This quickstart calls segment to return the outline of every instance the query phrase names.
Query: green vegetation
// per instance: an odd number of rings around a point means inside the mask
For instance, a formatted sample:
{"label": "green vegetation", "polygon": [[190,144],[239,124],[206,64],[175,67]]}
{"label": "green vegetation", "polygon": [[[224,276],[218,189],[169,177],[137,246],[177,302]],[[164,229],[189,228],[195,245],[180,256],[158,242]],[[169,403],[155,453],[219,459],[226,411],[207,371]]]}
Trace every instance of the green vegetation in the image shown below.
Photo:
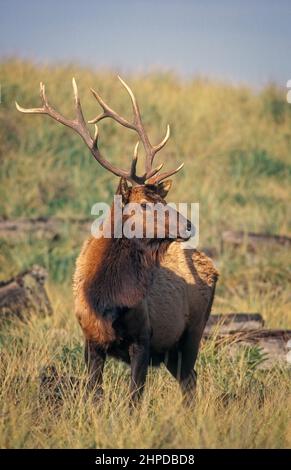
{"label": "green vegetation", "polygon": [[[216,352],[211,342],[203,345],[197,366],[199,380],[196,408],[190,412],[183,409],[177,385],[163,368],[150,371],[145,399],[140,410],[130,415],[127,406],[127,387],[129,370],[121,364],[109,360],[106,369],[106,396],[103,409],[98,409],[90,400],[83,400],[85,375],[82,354],[82,334],[74,317],[71,287],[72,272],[82,241],[76,228],[65,227],[61,239],[51,241],[30,239],[17,243],[10,240],[0,240],[1,279],[5,279],[36,263],[46,266],[49,272],[48,289],[55,315],[47,319],[33,318],[26,325],[16,321],[0,331],[1,370],[0,375],[0,447],[290,447],[290,371],[278,369],[263,373],[256,368],[263,359],[260,350],[253,348],[232,359],[226,346]],[[167,122],[171,124],[172,136],[167,146],[156,159],[170,167],[184,160],[185,168],[177,177],[169,201],[200,202],[200,246],[214,246],[218,252],[217,264],[221,274],[213,310],[217,312],[242,311],[261,312],[268,328],[290,328],[290,257],[286,248],[266,248],[255,254],[248,254],[245,249],[221,251],[221,232],[227,228],[290,235],[291,219],[288,205],[291,179],[291,106],[287,104],[284,94],[273,85],[257,93],[249,89],[199,79],[183,82],[169,74],[153,74],[145,76],[126,77],[137,95],[145,122],[153,143],[163,137]],[[101,71],[97,73],[74,66],[42,67],[14,60],[0,63],[0,76],[2,100],[0,107],[0,213],[2,217],[39,216],[90,217],[91,205],[101,200],[110,202],[118,181],[96,163],[78,136],[46,117],[24,116],[15,111],[14,101],[29,107],[39,105],[38,85],[41,80],[46,82],[49,100],[67,116],[73,113],[71,78],[76,77],[86,118],[93,118],[100,109],[88,90],[92,86],[120,113],[130,117],[131,108],[128,97],[113,74]],[[50,402],[42,403],[37,378],[41,368],[53,363],[61,374],[68,373],[82,378],[77,394],[71,389],[64,390],[64,405],[56,410]],[[100,146],[107,158],[126,168],[136,142],[135,134],[107,120],[100,123]]]}

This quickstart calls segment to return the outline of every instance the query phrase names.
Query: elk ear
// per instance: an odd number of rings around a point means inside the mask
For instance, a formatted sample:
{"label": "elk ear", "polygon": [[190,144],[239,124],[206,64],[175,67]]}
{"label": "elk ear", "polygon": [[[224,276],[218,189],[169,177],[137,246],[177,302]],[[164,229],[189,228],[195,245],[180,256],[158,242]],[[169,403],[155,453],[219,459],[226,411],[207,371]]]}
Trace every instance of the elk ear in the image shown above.
{"label": "elk ear", "polygon": [[171,188],[172,184],[172,180],[170,179],[167,180],[162,182],[158,184],[157,189],[158,194],[163,198],[165,198],[166,197],[168,193]]}
{"label": "elk ear", "polygon": [[119,183],[116,193],[116,195],[121,195],[122,197],[122,201],[123,203],[127,203],[129,199],[130,191],[127,180],[125,178],[121,177]]}

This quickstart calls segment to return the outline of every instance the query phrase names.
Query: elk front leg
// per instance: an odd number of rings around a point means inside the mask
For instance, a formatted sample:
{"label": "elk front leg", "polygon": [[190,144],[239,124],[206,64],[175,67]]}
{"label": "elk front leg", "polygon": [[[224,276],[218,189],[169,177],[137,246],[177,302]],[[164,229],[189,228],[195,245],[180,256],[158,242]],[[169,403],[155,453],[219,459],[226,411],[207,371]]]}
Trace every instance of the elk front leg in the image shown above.
{"label": "elk front leg", "polygon": [[89,391],[94,391],[96,398],[102,397],[103,393],[102,385],[103,381],[103,372],[106,356],[106,354],[104,350],[94,342],[86,340],[85,347],[85,360],[87,368],[89,375],[88,387]]}
{"label": "elk front leg", "polygon": [[132,343],[129,350],[131,365],[131,385],[130,387],[131,397],[133,404],[139,401],[143,393],[149,361],[149,340],[142,340],[144,341]]}

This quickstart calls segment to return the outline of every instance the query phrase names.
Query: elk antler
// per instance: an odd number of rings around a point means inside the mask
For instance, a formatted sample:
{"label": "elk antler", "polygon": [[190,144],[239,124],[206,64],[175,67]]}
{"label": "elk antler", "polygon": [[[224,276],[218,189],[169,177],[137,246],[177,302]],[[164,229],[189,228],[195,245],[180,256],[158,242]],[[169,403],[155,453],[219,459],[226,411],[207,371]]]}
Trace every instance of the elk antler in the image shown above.
{"label": "elk antler", "polygon": [[[94,138],[92,138],[86,124],[83,114],[75,78],[72,79],[76,112],[76,116],[74,120],[67,119],[54,109],[48,102],[45,92],[45,86],[41,81],[40,86],[40,95],[43,105],[41,108],[23,108],[16,103],[16,107],[21,113],[38,114],[46,114],[55,120],[72,129],[80,135],[96,160],[105,168],[117,176],[123,177],[130,181],[133,185],[139,184],[143,184],[147,181],[152,184],[157,183],[179,171],[183,167],[183,163],[178,169],[159,174],[157,174],[163,165],[163,163],[156,168],[152,169],[152,165],[155,154],[164,147],[170,136],[170,130],[168,125],[165,138],[156,146],[151,145],[143,125],[138,105],[132,91],[126,83],[119,77],[118,77],[122,84],[126,89],[130,96],[132,103],[134,114],[134,120],[132,124],[111,109],[92,88],[91,91],[103,109],[103,113],[100,114],[94,119],[88,122],[95,124],[95,131]],[[136,167],[138,155],[138,142],[135,147],[133,158],[130,170],[128,171],[115,167],[102,156],[98,147],[98,131],[97,122],[108,117],[112,118],[120,124],[137,132],[146,152],[145,174],[141,176],[136,175]]]}
{"label": "elk antler", "polygon": [[[152,184],[157,183],[170,176],[178,172],[182,168],[184,164],[180,165],[177,169],[159,174],[157,174],[161,169],[164,163],[153,169],[152,167],[154,158],[157,152],[161,150],[166,144],[170,136],[170,128],[168,124],[166,134],[163,140],[155,146],[151,145],[143,124],[138,104],[136,99],[130,87],[118,75],[118,78],[128,93],[132,103],[134,118],[132,123],[128,121],[117,113],[111,108],[109,107],[95,90],[91,88],[93,94],[104,111],[93,119],[88,122],[96,124],[96,123],[105,118],[109,117],[125,127],[129,128],[136,131],[142,143],[146,153],[145,172],[143,176],[142,175],[143,182],[147,181]],[[136,153],[136,159],[137,157],[137,151]]]}

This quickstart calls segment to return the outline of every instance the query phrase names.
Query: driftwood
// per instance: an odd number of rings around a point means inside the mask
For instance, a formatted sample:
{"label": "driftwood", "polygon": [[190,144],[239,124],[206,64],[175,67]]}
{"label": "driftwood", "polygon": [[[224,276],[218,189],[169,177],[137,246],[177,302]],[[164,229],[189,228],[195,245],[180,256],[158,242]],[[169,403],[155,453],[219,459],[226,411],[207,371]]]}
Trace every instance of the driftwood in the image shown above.
{"label": "driftwood", "polygon": [[216,347],[227,346],[227,350],[232,357],[241,351],[251,347],[256,347],[259,355],[258,359],[257,368],[262,369],[268,369],[277,366],[291,366],[291,330],[271,330],[262,328],[264,323],[263,319],[260,314],[228,314],[224,315],[213,315],[208,322],[204,334],[204,340],[214,340]]}
{"label": "driftwood", "polygon": [[68,218],[64,219],[56,217],[40,217],[38,218],[28,218],[6,219],[0,219],[0,238],[13,241],[21,241],[29,238],[51,240],[56,240],[64,233],[71,230],[76,226],[81,235],[86,235],[90,234],[91,225],[94,219],[78,219]]}
{"label": "driftwood", "polygon": [[289,348],[291,336],[291,330],[257,330],[259,331],[239,334],[237,338],[230,338],[232,342],[232,348],[233,353],[249,346],[257,346],[259,349],[261,357],[261,362],[256,366],[260,369],[269,369],[276,366],[291,366],[290,348]]}
{"label": "driftwood", "polygon": [[235,247],[245,245],[247,249],[254,252],[258,250],[260,247],[273,245],[275,244],[283,246],[291,246],[291,238],[287,236],[279,235],[273,235],[257,233],[238,231],[234,231],[230,230],[222,233],[222,249],[226,243]]}
{"label": "driftwood", "polygon": [[208,335],[211,333],[219,332],[219,334],[230,333],[238,331],[250,331],[259,329],[264,326],[264,321],[262,317],[259,313],[230,313],[228,314],[214,314],[210,316],[204,331],[204,335]]}
{"label": "driftwood", "polygon": [[27,318],[33,313],[41,316],[52,315],[52,308],[44,286],[45,280],[47,276],[45,269],[39,266],[33,266],[32,268],[20,274],[9,280],[0,282],[0,323],[15,316],[23,320]]}

